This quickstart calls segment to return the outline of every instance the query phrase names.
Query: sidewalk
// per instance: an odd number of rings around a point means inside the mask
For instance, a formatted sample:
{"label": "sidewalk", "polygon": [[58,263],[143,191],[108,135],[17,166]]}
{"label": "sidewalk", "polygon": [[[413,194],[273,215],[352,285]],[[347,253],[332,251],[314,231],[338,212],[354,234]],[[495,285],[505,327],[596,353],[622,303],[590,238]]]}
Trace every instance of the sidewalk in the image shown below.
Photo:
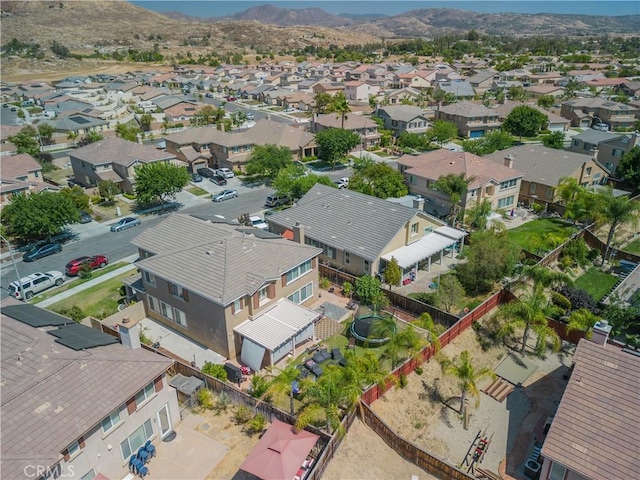
{"label": "sidewalk", "polygon": [[136,268],[136,266],[132,263],[138,259],[138,255],[137,254],[124,258],[122,261],[131,263],[129,264],[107,273],[99,276],[77,286],[69,289],[57,295],[55,295],[42,301],[37,303],[38,307],[44,308],[72,296],[73,295],[119,275]]}

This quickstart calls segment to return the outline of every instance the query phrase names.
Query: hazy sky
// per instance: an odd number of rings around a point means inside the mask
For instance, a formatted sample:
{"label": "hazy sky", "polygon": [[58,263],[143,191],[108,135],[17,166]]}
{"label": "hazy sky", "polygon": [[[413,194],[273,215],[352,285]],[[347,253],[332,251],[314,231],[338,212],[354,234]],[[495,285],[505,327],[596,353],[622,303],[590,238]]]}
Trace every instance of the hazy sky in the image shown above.
{"label": "hazy sky", "polygon": [[393,15],[415,9],[430,8],[452,8],[482,12],[554,13],[571,14],[604,15],[610,16],[619,15],[640,14],[640,2],[636,0],[607,0],[587,1],[581,0],[551,1],[542,0],[506,1],[419,1],[370,0],[358,1],[327,0],[323,1],[308,0],[288,1],[260,1],[212,0],[190,1],[139,0],[130,2],[148,9],[160,12],[174,11],[194,16],[207,17],[225,16],[242,11],[255,6],[270,4],[283,8],[296,9],[311,7],[320,8],[332,14],[349,13],[375,13]]}

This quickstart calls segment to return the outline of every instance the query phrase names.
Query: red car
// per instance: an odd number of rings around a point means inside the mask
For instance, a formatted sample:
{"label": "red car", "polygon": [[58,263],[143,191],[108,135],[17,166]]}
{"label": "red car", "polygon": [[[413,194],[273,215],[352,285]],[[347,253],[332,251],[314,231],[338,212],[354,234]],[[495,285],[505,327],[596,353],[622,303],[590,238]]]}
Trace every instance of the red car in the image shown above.
{"label": "red car", "polygon": [[237,100],[237,98],[233,96],[229,96],[225,99],[229,102],[233,102]]}
{"label": "red car", "polygon": [[108,263],[108,258],[103,255],[96,255],[91,257],[87,256],[80,257],[72,260],[67,263],[65,269],[66,275],[71,276],[77,276],[84,265],[88,265],[92,270],[105,267]]}

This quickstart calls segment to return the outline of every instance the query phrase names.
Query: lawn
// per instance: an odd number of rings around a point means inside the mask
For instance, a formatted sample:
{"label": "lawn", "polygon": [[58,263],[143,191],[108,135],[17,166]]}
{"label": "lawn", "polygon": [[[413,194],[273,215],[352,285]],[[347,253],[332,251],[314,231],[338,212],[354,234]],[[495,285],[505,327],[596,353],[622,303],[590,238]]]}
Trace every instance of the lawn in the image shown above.
{"label": "lawn", "polygon": [[209,192],[199,187],[195,186],[185,189],[190,193],[197,196],[200,196],[208,194]]}
{"label": "lawn", "polygon": [[533,253],[540,254],[553,249],[568,239],[574,231],[574,227],[569,223],[557,218],[547,218],[543,219],[539,219],[528,222],[516,228],[507,231],[508,237],[519,245],[522,249]]}
{"label": "lawn", "polygon": [[596,267],[592,267],[575,281],[575,285],[576,287],[584,290],[592,296],[596,302],[600,301],[611,289],[617,283],[617,277],[603,272]]}
{"label": "lawn", "polygon": [[633,254],[640,255],[640,239],[637,239],[632,242],[622,249],[626,252],[632,253]]}
{"label": "lawn", "polygon": [[96,221],[108,220],[113,219],[118,217],[116,209],[117,207],[120,208],[120,216],[126,216],[132,213],[135,203],[130,203],[116,197],[115,203],[111,205],[106,205],[100,204],[96,205],[92,205],[92,209],[95,215]]}
{"label": "lawn", "polygon": [[124,273],[99,284],[82,291],[48,307],[48,309],[56,312],[65,310],[71,307],[76,306],[81,309],[85,316],[92,316],[99,319],[103,319],[118,311],[118,304],[122,298],[121,293],[122,281],[126,278],[137,274],[136,269]]}

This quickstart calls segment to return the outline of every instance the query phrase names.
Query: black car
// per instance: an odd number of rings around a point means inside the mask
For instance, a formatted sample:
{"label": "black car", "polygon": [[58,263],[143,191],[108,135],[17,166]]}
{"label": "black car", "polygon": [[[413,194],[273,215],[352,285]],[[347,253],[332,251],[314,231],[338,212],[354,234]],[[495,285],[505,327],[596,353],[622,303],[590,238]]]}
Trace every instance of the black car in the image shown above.
{"label": "black car", "polygon": [[209,180],[215,184],[219,186],[222,186],[227,185],[227,181],[225,178],[218,175],[215,176],[210,178]]}
{"label": "black car", "polygon": [[62,251],[62,245],[59,243],[51,243],[34,247],[34,248],[26,252],[23,256],[23,261],[30,262],[53,254],[58,253]]}
{"label": "black car", "polygon": [[204,167],[203,168],[199,168],[197,169],[197,173],[203,177],[207,178],[211,178],[215,176],[217,176],[216,175],[215,171],[210,168]]}
{"label": "black car", "polygon": [[80,215],[80,218],[79,223],[84,224],[90,223],[92,221],[92,217],[91,216],[88,212],[84,211],[81,211],[79,215]]}
{"label": "black car", "polygon": [[198,183],[203,181],[203,177],[200,174],[194,173],[192,174],[191,175],[191,181],[195,183]]}

